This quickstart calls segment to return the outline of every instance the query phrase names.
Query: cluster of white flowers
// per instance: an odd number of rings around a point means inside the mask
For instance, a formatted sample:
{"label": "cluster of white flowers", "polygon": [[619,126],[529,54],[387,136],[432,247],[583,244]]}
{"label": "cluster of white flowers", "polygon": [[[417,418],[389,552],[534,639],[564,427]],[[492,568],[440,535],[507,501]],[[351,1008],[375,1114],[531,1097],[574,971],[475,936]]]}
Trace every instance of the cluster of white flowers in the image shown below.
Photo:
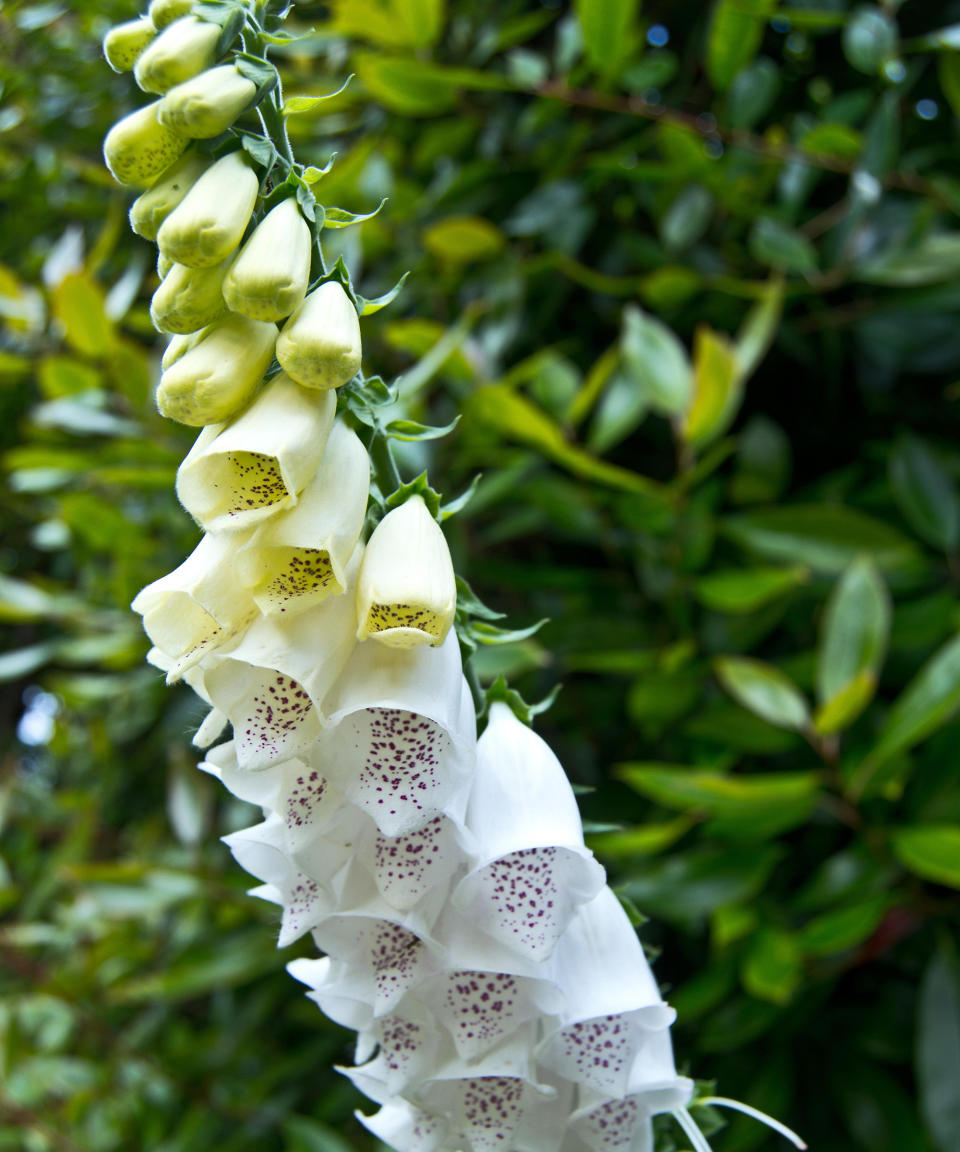
{"label": "cluster of white flowers", "polygon": [[104,143],[107,162],[118,180],[150,184],[130,211],[135,231],[158,242],[163,278],[151,304],[156,326],[171,335],[156,396],[161,413],[203,429],[178,471],[177,495],[205,534],[182,566],[145,588],[133,602],[154,645],[149,659],[173,681],[185,679],[211,708],[194,741],[207,750],[203,768],[264,812],[263,822],[225,838],[240,865],[263,883],[255,892],[280,906],[280,946],[310,933],[323,956],[288,966],[327,1016],[358,1033],[355,1067],[341,1069],[380,1109],[362,1120],[382,1141],[401,1151],[647,1152],[652,1146],[652,1116],[672,1112],[694,1142],[703,1140],[686,1111],[694,1085],[675,1071],[670,1038],[673,1011],[663,1001],[631,923],[585,843],[574,793],[550,748],[501,701],[493,703],[481,738],[455,632],[456,584],[444,535],[420,494],[389,508],[364,542],[370,475],[368,451],[337,409],[336,391],[360,370],[358,312],[339,281],[330,277],[308,292],[312,240],[295,198],[282,199],[249,231],[260,190],[257,174],[242,150],[213,159],[188,143],[223,131],[252,99],[254,86],[229,63],[217,64],[224,29],[190,13],[190,4],[154,0],[148,16],[110,32],[107,58],[161,99],[117,124]]}

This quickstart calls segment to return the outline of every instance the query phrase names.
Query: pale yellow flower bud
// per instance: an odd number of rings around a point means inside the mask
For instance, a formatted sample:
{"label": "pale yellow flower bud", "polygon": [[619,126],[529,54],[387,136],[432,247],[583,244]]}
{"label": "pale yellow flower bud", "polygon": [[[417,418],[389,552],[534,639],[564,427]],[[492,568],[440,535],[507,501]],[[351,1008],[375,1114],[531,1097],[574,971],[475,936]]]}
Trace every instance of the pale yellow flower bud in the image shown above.
{"label": "pale yellow flower bud", "polygon": [[103,40],[103,49],[106,60],[114,71],[123,72],[131,69],[141,54],[156,34],[156,29],[149,18],[144,17],[139,19],[123,23],[109,30]]}
{"label": "pale yellow flower bud", "polygon": [[358,639],[374,638],[391,647],[407,648],[422,644],[441,645],[452,624],[456,608],[456,590],[453,566],[443,533],[419,496],[412,496],[402,505],[387,513],[374,530],[363,559],[357,587]]}
{"label": "pale yellow flower bud", "polygon": [[219,25],[191,16],[186,16],[177,20],[164,29],[140,55],[134,67],[134,76],[137,83],[143,90],[154,93],[162,93],[202,72],[215,62],[217,44],[221,31]]}
{"label": "pale yellow flower bud", "polygon": [[165,371],[179,359],[191,348],[195,346],[203,334],[202,330],[188,335],[177,334],[171,338],[161,358],[161,371]]}
{"label": "pale yellow flower bud", "polygon": [[174,262],[162,254],[158,252],[157,263],[156,267],[158,278],[162,281],[174,266]]}
{"label": "pale yellow flower bud", "polygon": [[157,29],[161,29],[183,16],[191,12],[193,8],[193,0],[151,0],[148,9],[149,18]]}
{"label": "pale yellow flower bud", "polygon": [[241,250],[225,279],[223,291],[227,304],[232,311],[257,319],[279,321],[290,315],[303,301],[308,287],[311,257],[311,232],[293,198],[287,198],[271,210],[254,231]]}
{"label": "pale yellow flower bud", "polygon": [[196,343],[181,354],[163,371],[157,391],[157,407],[162,414],[183,424],[197,427],[222,422],[238,412],[252,397],[272,359],[277,332],[276,325],[228,314],[224,319],[205,328]]}
{"label": "pale yellow flower bud", "polygon": [[254,99],[257,89],[252,81],[242,76],[231,63],[210,69],[170,89],[159,102],[159,117],[162,123],[190,138],[208,139],[217,136],[227,130]]}
{"label": "pale yellow flower bud", "polygon": [[326,281],[308,295],[283,327],[277,345],[277,358],[289,375],[303,386],[322,389],[335,388],[351,380],[361,366],[361,342],[359,322],[356,310],[338,281]]}
{"label": "pale yellow flower bud", "polygon": [[111,128],[104,141],[103,150],[105,162],[113,175],[119,182],[127,184],[150,182],[173,164],[185,150],[189,142],[186,137],[158,120],[158,101],[127,115]]}
{"label": "pale yellow flower bud", "polygon": [[164,256],[189,267],[207,267],[220,263],[236,249],[248,224],[258,192],[258,179],[240,152],[233,152],[214,163],[196,182],[181,202],[168,216],[157,233],[157,243]]}
{"label": "pale yellow flower bud", "polygon": [[168,215],[182,200],[195,182],[208,166],[208,160],[194,151],[189,151],[165,171],[155,183],[134,201],[129,214],[130,226],[135,233],[150,241],[155,241],[159,228]]}
{"label": "pale yellow flower bud", "polygon": [[227,311],[222,290],[224,277],[230,264],[228,260],[209,268],[193,269],[181,264],[174,264],[154,294],[150,310],[153,323],[160,331],[183,334],[192,333],[214,322]]}

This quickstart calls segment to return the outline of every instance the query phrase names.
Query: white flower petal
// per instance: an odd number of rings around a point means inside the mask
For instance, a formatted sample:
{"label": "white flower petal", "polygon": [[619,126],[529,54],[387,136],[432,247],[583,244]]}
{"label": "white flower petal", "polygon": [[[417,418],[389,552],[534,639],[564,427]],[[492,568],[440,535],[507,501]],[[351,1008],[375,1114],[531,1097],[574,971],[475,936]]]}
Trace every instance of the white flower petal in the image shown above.
{"label": "white flower petal", "polygon": [[247,591],[232,578],[232,567],[235,548],[234,538],[219,535],[205,535],[195,549],[177,569],[144,588],[130,606],[143,616],[144,628],[150,638],[172,661],[168,682],[173,682],[205,655],[232,639],[252,622],[257,614],[256,606]]}
{"label": "white flower petal", "polygon": [[385,1144],[399,1152],[440,1152],[441,1146],[445,1144],[447,1125],[442,1118],[431,1116],[400,1098],[383,1104],[379,1111],[370,1117],[357,1111],[356,1117],[366,1128]]}
{"label": "white flower petal", "polygon": [[381,1082],[390,1096],[405,1092],[407,1087],[419,1083],[433,1066],[441,1037],[435,1021],[427,1010],[415,1003],[410,1003],[398,1012],[374,1021],[369,1032],[363,1037],[359,1051],[363,1051],[373,1044],[380,1048],[375,1058],[353,1069],[338,1069],[352,1078],[352,1072],[362,1072],[365,1078],[373,1077]]}
{"label": "white flower petal", "polygon": [[318,468],[334,418],[336,402],[332,394],[307,393],[282,374],[272,379],[243,413],[227,425],[212,425],[203,430],[177,472],[177,494],[184,506],[206,530],[246,528],[293,504]]}
{"label": "white flower petal", "polygon": [[456,607],[456,585],[451,558],[443,533],[420,496],[412,496],[401,505],[388,512],[375,528],[369,541],[357,588],[358,620],[358,640],[372,638],[392,647],[406,648],[427,644],[437,646],[443,642],[452,625]]}
{"label": "white flower petal", "polygon": [[400,910],[412,909],[429,891],[445,888],[456,867],[463,860],[463,852],[459,849],[454,825],[444,817],[437,816],[422,827],[404,836],[388,837],[379,832],[376,836],[370,854],[369,866],[381,896],[391,905]]}
{"label": "white flower petal", "polygon": [[300,612],[333,593],[342,593],[347,585],[346,566],[359,539],[366,509],[369,484],[369,456],[356,435],[340,421],[334,421],[318,471],[301,494],[295,507],[276,514],[259,527],[248,543],[239,549],[236,557],[238,578],[248,587],[263,614]]}

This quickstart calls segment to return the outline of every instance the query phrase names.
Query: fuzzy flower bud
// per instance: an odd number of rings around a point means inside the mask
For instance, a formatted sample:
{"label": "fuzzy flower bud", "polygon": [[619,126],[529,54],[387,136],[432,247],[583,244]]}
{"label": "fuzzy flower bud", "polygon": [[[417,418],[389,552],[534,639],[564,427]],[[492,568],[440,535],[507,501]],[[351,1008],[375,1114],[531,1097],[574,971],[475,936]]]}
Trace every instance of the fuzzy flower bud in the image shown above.
{"label": "fuzzy flower bud", "polygon": [[255,97],[257,89],[252,81],[242,76],[231,63],[207,70],[170,89],[159,102],[159,117],[162,123],[190,138],[206,139],[218,136],[229,128]]}
{"label": "fuzzy flower bud", "polygon": [[278,360],[291,377],[305,387],[325,389],[336,388],[348,382],[361,367],[361,342],[359,322],[356,310],[340,284],[335,281],[326,281],[310,294],[296,310],[282,329],[277,348]]}
{"label": "fuzzy flower bud", "polygon": [[183,424],[198,427],[226,420],[246,404],[254,393],[272,359],[277,330],[275,325],[236,316],[227,316],[220,322],[206,328],[198,342],[163,371],[157,391],[157,407],[162,414]]}
{"label": "fuzzy flower bud", "polygon": [[149,18],[144,17],[115,26],[104,36],[103,51],[108,63],[114,71],[123,72],[131,69],[141,54],[156,34],[156,29]]}
{"label": "fuzzy flower bud", "polygon": [[257,177],[240,152],[233,152],[217,161],[200,177],[181,202],[169,215],[157,233],[157,242],[162,254],[175,262],[196,268],[213,266],[220,263],[236,249],[249,221],[258,191]]}
{"label": "fuzzy flower bud", "polygon": [[126,116],[112,127],[104,140],[103,151],[105,162],[116,180],[125,184],[148,183],[172,165],[185,150],[189,142],[186,137],[158,119],[159,102],[155,102]]}
{"label": "fuzzy flower bud", "polygon": [[449,552],[443,533],[419,496],[412,496],[405,503],[389,512],[378,524],[369,541],[357,587],[358,628],[357,637],[362,640],[372,637],[392,647],[405,648],[427,643],[437,647],[442,643],[452,624],[456,607],[455,577]]}
{"label": "fuzzy flower bud", "polygon": [[229,260],[209,268],[193,269],[181,264],[174,264],[153,296],[150,310],[153,323],[160,331],[182,334],[189,334],[211,324],[226,312],[222,289],[224,277],[229,266]]}
{"label": "fuzzy flower bud", "polygon": [[208,166],[207,160],[194,151],[189,151],[177,161],[145,192],[134,201],[129,214],[130,226],[135,233],[148,240],[155,241],[159,228],[170,213],[182,200],[195,182]]}
{"label": "fuzzy flower bud", "polygon": [[157,30],[162,29],[176,20],[192,11],[193,7],[193,0],[151,0],[148,9],[148,16]]}
{"label": "fuzzy flower bud", "polygon": [[231,310],[255,319],[279,321],[293,313],[303,302],[309,281],[311,254],[311,237],[310,230],[293,198],[287,198],[270,211],[243,246],[224,283],[224,297]]}
{"label": "fuzzy flower bud", "polygon": [[134,76],[137,83],[143,90],[154,93],[164,93],[176,85],[190,79],[211,66],[216,58],[216,49],[221,30],[219,25],[190,16],[185,16],[170,24],[139,56],[134,67]]}

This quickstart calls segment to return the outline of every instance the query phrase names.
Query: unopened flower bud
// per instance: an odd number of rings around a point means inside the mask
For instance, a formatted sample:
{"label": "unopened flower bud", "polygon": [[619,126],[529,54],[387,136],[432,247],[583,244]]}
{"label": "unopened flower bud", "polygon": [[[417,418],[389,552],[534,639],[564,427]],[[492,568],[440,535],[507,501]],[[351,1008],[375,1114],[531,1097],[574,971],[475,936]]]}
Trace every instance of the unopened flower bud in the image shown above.
{"label": "unopened flower bud", "polygon": [[157,263],[156,267],[158,278],[162,281],[173,267],[175,263],[158,251]]}
{"label": "unopened flower bud", "polygon": [[255,97],[257,89],[254,83],[240,74],[232,63],[209,69],[170,89],[159,103],[159,117],[164,124],[190,138],[206,139],[218,136],[229,128]]}
{"label": "unopened flower bud", "polygon": [[208,166],[208,161],[192,150],[185,154],[160,176],[156,183],[134,201],[129,214],[130,225],[134,232],[147,240],[155,241],[159,228],[170,213],[182,200],[195,182]]}
{"label": "unopened flower bud", "polygon": [[194,5],[193,0],[151,0],[148,9],[148,15],[155,28],[162,29],[176,20],[192,11]]}
{"label": "unopened flower bud", "polygon": [[156,34],[156,29],[149,18],[143,17],[111,28],[104,38],[103,49],[106,60],[114,71],[123,72],[131,69],[141,54]]}
{"label": "unopened flower bud", "polygon": [[212,323],[227,311],[222,290],[224,277],[230,264],[228,260],[209,268],[193,269],[181,264],[174,264],[154,294],[150,310],[153,323],[160,331],[183,334],[192,333]]}
{"label": "unopened flower bud", "polygon": [[287,198],[271,210],[247,240],[225,279],[223,290],[226,301],[231,310],[255,319],[279,321],[290,315],[303,301],[308,287],[311,257],[311,237],[310,230],[293,198]]}
{"label": "unopened flower bud", "polygon": [[143,90],[154,93],[163,93],[209,68],[215,62],[217,45],[221,31],[219,25],[190,15],[177,20],[164,29],[140,55],[134,67],[134,76],[137,83]]}
{"label": "unopened flower bud", "polygon": [[419,495],[415,495],[386,515],[376,527],[369,541],[360,574],[357,591],[358,639],[374,638],[392,647],[405,648],[427,643],[437,647],[442,643],[452,624],[456,607],[455,577],[449,552],[443,533]]}
{"label": "unopened flower bud", "polygon": [[192,267],[207,267],[220,263],[236,249],[249,221],[258,192],[258,179],[240,152],[233,152],[214,163],[196,182],[178,206],[171,212],[157,233],[157,243],[162,253],[176,262]]}
{"label": "unopened flower bud", "polygon": [[185,150],[189,142],[186,137],[158,119],[159,102],[155,102],[126,116],[111,128],[104,141],[103,150],[105,162],[116,180],[125,184],[148,183],[167,169]]}
{"label": "unopened flower bud", "polygon": [[331,280],[325,282],[307,296],[282,329],[277,346],[277,358],[289,375],[304,387],[325,389],[336,388],[348,382],[361,367],[361,342],[359,322],[356,309],[339,283]]}
{"label": "unopened flower bud", "polygon": [[251,399],[272,359],[277,331],[275,325],[229,314],[223,320],[204,329],[200,339],[164,370],[157,391],[157,407],[162,414],[183,424],[197,427],[222,422],[236,413]]}
{"label": "unopened flower bud", "polygon": [[161,360],[161,371],[165,371],[170,367],[188,351],[198,343],[203,333],[199,331],[188,335],[178,334],[172,337],[163,353]]}

